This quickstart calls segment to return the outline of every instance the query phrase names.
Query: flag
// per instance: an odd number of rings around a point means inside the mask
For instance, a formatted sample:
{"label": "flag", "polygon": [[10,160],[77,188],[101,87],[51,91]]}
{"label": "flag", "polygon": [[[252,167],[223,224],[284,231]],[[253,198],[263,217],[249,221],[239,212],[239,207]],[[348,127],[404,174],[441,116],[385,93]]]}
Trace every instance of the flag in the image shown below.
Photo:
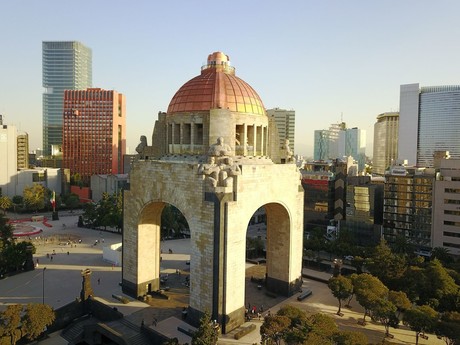
{"label": "flag", "polygon": [[50,201],[53,208],[53,212],[55,209],[56,202],[55,197],[55,191],[53,191]]}

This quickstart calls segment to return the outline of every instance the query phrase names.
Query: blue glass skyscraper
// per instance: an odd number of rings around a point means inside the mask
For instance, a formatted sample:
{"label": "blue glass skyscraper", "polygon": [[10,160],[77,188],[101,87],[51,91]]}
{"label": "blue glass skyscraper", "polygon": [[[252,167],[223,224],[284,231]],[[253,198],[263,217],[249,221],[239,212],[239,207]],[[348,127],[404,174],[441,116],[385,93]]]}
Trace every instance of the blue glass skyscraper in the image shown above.
{"label": "blue glass skyscraper", "polygon": [[436,151],[449,151],[451,158],[460,159],[460,85],[454,85],[421,87],[417,84],[401,85],[400,98],[400,113],[398,143],[398,156],[400,160],[408,160],[408,164],[420,167],[433,167],[434,161],[433,156]]}
{"label": "blue glass skyscraper", "polygon": [[47,41],[42,43],[42,50],[43,86],[45,89],[43,95],[43,149],[45,157],[51,155],[51,145],[62,146],[62,141],[63,107],[64,90],[75,90],[84,89],[92,87],[92,50],[79,42],[73,41]]}

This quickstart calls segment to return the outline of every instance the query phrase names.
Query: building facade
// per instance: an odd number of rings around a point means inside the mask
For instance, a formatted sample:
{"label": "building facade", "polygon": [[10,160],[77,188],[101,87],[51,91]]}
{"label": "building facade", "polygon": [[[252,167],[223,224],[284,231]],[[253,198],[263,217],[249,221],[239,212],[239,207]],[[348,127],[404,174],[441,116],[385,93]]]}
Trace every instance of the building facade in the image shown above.
{"label": "building facade", "polygon": [[338,151],[339,153],[337,158],[347,157],[352,156],[358,163],[358,168],[359,172],[363,171],[365,166],[366,158],[365,154],[366,144],[366,131],[355,127],[353,128],[347,128],[339,132],[339,138],[338,142],[339,144]]}
{"label": "building facade", "polygon": [[373,159],[373,163],[372,174],[385,175],[385,170],[395,163],[398,157],[398,142],[399,120],[399,112],[387,112],[377,115],[377,121],[374,125],[374,136]]}
{"label": "building facade", "polygon": [[0,170],[0,182],[1,194],[4,196],[13,197],[16,193],[17,165],[17,131],[15,126],[4,124],[2,115],[0,115],[0,155],[1,159]]}
{"label": "building facade", "polygon": [[63,102],[65,90],[76,90],[90,88],[92,85],[92,50],[79,42],[71,41],[44,41],[42,44],[42,83],[45,90],[43,94],[43,148],[45,157],[51,155],[51,145],[62,145],[63,121]]}
{"label": "building facade", "polygon": [[295,144],[295,110],[288,110],[277,108],[267,109],[267,116],[273,117],[275,121],[278,130],[279,140],[280,143],[284,143],[286,139],[289,140],[290,147],[294,150]]}
{"label": "building facade", "polygon": [[433,167],[433,156],[435,151],[449,151],[452,158],[456,159],[460,158],[460,141],[457,136],[460,131],[460,85],[420,87],[418,83],[414,84],[401,85],[400,92],[400,119],[398,141],[398,159],[407,160],[409,165],[414,165],[420,167]]}
{"label": "building facade", "polygon": [[460,159],[443,159],[440,164],[439,177],[435,183],[435,189],[433,207],[434,212],[433,233],[433,247],[443,247],[449,250],[449,253],[458,256],[460,255]]}
{"label": "building facade", "polygon": [[98,88],[90,88],[85,90],[66,90],[64,94],[63,139],[63,168],[69,168],[72,176],[79,175],[85,185],[89,186],[91,175],[100,174],[118,174],[123,173],[123,158],[126,148],[126,131],[125,96],[113,90],[106,90]]}
{"label": "building facade", "polygon": [[29,141],[28,134],[26,133],[21,133],[17,135],[17,169],[28,169],[29,167]]}
{"label": "building facade", "polygon": [[405,237],[406,240],[418,248],[424,250],[432,247],[432,234],[433,216],[432,212],[434,183],[436,177],[434,168],[420,168],[397,166],[392,166],[389,171],[385,176],[386,179],[384,191],[383,228],[382,230],[383,236],[389,243],[393,243],[397,241],[398,237]]}

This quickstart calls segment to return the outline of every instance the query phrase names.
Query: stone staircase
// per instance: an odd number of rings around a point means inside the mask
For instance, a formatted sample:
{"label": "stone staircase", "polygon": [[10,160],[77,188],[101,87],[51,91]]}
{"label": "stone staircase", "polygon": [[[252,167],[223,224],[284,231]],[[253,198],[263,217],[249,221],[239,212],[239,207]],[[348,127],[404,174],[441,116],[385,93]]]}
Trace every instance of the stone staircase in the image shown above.
{"label": "stone staircase", "polygon": [[[141,332],[140,327],[133,323],[125,319],[117,320],[105,323],[106,326],[117,332],[121,334],[125,340],[127,344],[132,345],[149,345],[153,343],[144,335]],[[85,325],[95,324],[95,319],[87,319],[75,323],[66,328],[61,334],[61,336],[70,343],[79,337],[84,331]]]}

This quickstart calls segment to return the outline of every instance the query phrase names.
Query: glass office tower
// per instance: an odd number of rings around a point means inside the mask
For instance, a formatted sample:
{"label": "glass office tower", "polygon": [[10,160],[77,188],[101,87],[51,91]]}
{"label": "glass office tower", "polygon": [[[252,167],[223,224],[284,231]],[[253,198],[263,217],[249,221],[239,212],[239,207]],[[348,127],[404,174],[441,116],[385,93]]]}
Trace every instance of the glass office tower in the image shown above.
{"label": "glass office tower", "polygon": [[458,133],[460,132],[460,85],[420,87],[416,84],[401,85],[400,100],[400,113],[398,143],[398,156],[400,160],[408,160],[408,164],[420,167],[433,167],[433,156],[435,151],[449,151],[451,158],[460,159],[460,142]]}
{"label": "glass office tower", "polygon": [[449,151],[451,158],[460,159],[460,140],[459,136],[460,130],[460,86],[435,86],[433,87],[421,87],[420,92],[419,127],[419,137],[417,151],[417,165],[421,167],[433,167],[433,156],[436,151]]}
{"label": "glass office tower", "polygon": [[75,90],[84,89],[92,87],[92,50],[79,42],[71,41],[49,41],[47,42],[42,42],[42,51],[43,85],[44,89],[43,100],[43,154],[48,157],[51,153],[51,145],[62,146],[63,106],[64,90]]}

